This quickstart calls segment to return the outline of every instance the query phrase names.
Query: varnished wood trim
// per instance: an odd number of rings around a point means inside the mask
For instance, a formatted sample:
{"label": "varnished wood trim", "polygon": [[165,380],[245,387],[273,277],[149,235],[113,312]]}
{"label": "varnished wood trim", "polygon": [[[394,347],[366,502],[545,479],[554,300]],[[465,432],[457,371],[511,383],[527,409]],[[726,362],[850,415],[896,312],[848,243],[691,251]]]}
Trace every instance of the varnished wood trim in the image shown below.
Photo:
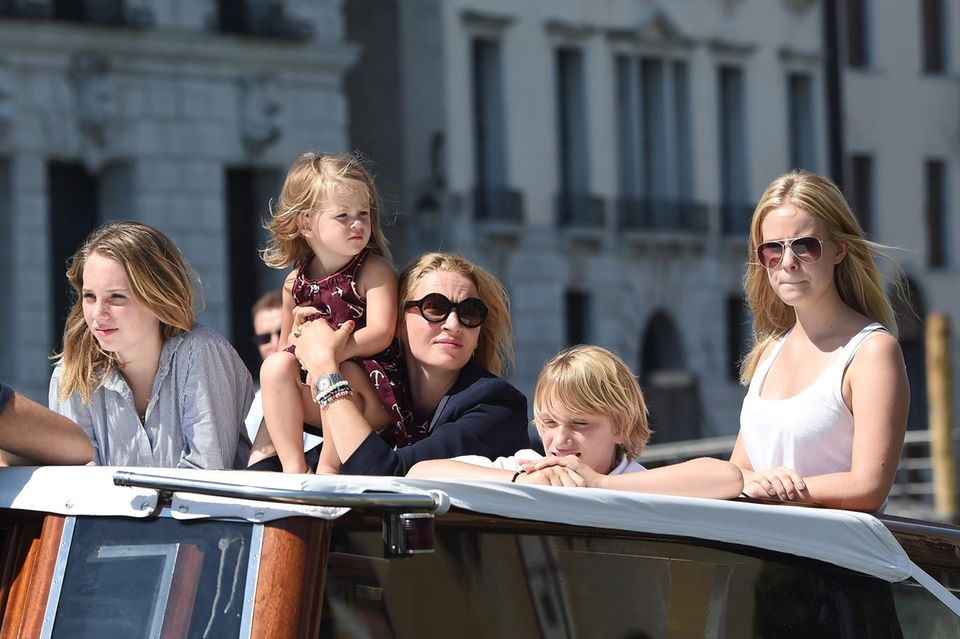
{"label": "varnished wood trim", "polygon": [[943,570],[960,571],[960,528],[951,525],[892,516],[883,515],[879,518],[894,535],[913,561],[926,569],[933,567]]}
{"label": "varnished wood trim", "polygon": [[25,526],[23,538],[20,544],[23,561],[19,562],[19,568],[13,582],[3,623],[0,639],[15,638],[32,639],[40,635],[65,521],[65,517],[58,515],[47,515],[44,519],[39,539],[30,535]]}
{"label": "varnished wood trim", "polygon": [[320,609],[322,602],[322,583],[329,543],[329,521],[299,517],[280,520],[264,525],[256,592],[251,628],[251,637],[270,637],[274,639],[292,639],[316,637],[319,631]]}
{"label": "varnished wood trim", "polygon": [[28,599],[28,591],[30,579],[38,554],[42,529],[42,520],[38,518],[16,526],[9,554],[3,559],[10,562],[9,568],[4,565],[4,587],[6,595],[6,603],[3,620],[3,624],[0,628],[0,639],[6,639],[19,636],[24,610],[25,603]]}
{"label": "varnished wood trim", "polygon": [[196,595],[203,564],[203,554],[195,544],[181,544],[179,550],[173,573],[173,579],[164,617],[161,639],[180,639],[188,636],[189,630],[196,601]]}

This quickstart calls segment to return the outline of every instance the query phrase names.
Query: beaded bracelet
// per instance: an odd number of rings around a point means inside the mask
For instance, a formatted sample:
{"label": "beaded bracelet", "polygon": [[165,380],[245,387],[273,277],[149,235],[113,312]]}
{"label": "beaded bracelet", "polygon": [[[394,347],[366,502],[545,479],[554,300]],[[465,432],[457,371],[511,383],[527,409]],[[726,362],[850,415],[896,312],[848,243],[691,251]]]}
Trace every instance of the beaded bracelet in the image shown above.
{"label": "beaded bracelet", "polygon": [[317,403],[321,403],[325,400],[336,395],[351,394],[353,389],[347,384],[343,384],[336,387],[332,387],[316,397]]}
{"label": "beaded bracelet", "polygon": [[317,403],[320,403],[321,399],[340,391],[344,389],[349,392],[353,391],[346,380],[341,380],[327,387],[315,397]]}
{"label": "beaded bracelet", "polygon": [[336,400],[345,397],[352,395],[353,392],[351,387],[345,381],[342,385],[338,385],[320,396],[316,398],[317,403],[321,409],[323,409]]}

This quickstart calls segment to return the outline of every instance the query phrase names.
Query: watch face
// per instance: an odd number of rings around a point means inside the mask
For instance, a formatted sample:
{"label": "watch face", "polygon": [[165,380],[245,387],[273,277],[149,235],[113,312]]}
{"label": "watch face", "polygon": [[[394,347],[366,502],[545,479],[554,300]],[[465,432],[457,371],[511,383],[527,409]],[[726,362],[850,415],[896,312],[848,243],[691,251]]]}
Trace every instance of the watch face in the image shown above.
{"label": "watch face", "polygon": [[316,385],[317,390],[320,391],[326,390],[328,388],[332,385],[332,380],[326,377],[324,377],[317,380]]}

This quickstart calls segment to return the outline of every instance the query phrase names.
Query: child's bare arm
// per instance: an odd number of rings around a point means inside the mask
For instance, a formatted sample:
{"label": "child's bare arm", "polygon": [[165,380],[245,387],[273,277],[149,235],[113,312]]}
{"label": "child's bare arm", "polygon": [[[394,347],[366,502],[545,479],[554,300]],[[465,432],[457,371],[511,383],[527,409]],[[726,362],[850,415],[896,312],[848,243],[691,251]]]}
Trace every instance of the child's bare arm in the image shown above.
{"label": "child's bare arm", "polygon": [[684,462],[652,469],[643,472],[629,473],[613,476],[607,476],[599,483],[599,487],[622,490],[670,495],[724,499],[731,499],[738,496],[743,486],[743,480],[740,470],[731,462],[710,458],[699,458]]}
{"label": "child's bare arm", "polygon": [[560,466],[551,466],[535,472],[518,472],[513,470],[494,468],[453,460],[428,460],[416,463],[408,473],[406,477],[465,479],[474,479],[537,485],[578,487],[586,485],[585,480],[574,471]]}
{"label": "child's bare arm", "polygon": [[278,350],[282,350],[290,345],[289,339],[293,326],[293,310],[295,306],[292,292],[293,284],[297,275],[297,269],[293,269],[285,279],[282,289],[282,305],[281,328],[278,344]]}
{"label": "child's bare arm", "polygon": [[386,349],[393,340],[397,324],[398,288],[397,275],[387,261],[376,255],[370,255],[357,282],[359,292],[366,298],[366,326],[353,332],[346,345],[345,354],[346,359],[357,357],[369,357]]}
{"label": "child's bare arm", "polygon": [[710,458],[700,458],[681,463],[643,471],[610,476],[598,473],[580,461],[579,457],[571,455],[562,457],[549,457],[541,461],[523,463],[528,472],[541,472],[551,467],[563,467],[582,477],[586,486],[647,493],[708,498],[730,499],[738,496],[743,486],[743,479],[740,470],[731,462]]}
{"label": "child's bare arm", "polygon": [[515,471],[492,468],[448,459],[425,460],[417,463],[407,472],[407,477],[416,478],[447,478],[470,479],[481,479],[497,481],[509,481],[514,477]]}

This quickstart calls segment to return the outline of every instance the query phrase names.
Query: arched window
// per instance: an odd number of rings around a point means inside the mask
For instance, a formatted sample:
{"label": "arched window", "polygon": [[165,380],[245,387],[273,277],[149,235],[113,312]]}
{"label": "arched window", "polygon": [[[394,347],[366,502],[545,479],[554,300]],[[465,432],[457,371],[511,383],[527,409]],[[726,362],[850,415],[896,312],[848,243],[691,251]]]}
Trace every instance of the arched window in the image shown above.
{"label": "arched window", "polygon": [[655,432],[652,442],[659,443],[700,438],[701,422],[698,379],[695,373],[687,369],[686,360],[680,335],[672,319],[664,311],[657,311],[649,320],[642,339],[641,366],[641,382],[650,414],[651,425]]}

